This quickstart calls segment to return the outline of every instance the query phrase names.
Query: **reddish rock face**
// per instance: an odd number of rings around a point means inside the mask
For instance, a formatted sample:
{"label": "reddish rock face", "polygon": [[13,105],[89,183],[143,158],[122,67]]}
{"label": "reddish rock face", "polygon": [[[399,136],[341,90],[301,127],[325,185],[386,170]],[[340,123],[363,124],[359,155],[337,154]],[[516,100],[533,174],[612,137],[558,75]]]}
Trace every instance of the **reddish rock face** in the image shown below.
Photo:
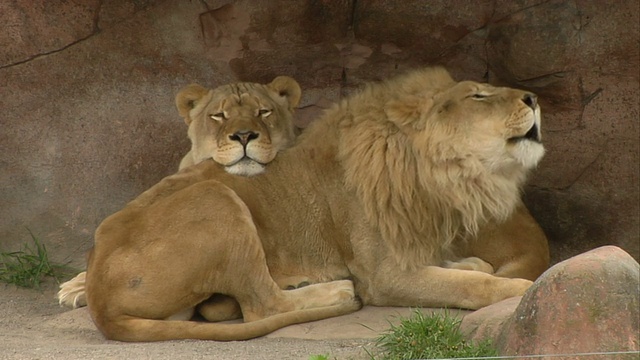
{"label": "reddish rock face", "polygon": [[2,129],[0,136],[0,249],[16,249],[29,238],[28,228],[46,244],[54,260],[70,260],[82,267],[84,251],[91,246],[93,230],[103,218],[122,207],[126,202],[177,168],[178,161],[188,148],[185,128],[173,106],[173,97],[182,86],[194,82],[212,87],[236,80],[266,82],[281,74],[295,77],[304,89],[298,124],[305,127],[327,107],[365,82],[384,78],[413,67],[434,64],[446,65],[457,79],[471,79],[524,88],[538,92],[543,110],[543,138],[548,152],[526,189],[525,201],[549,237],[553,263],[601,245],[615,244],[640,260],[640,184],[639,113],[640,83],[639,14],[636,1],[449,1],[392,1],[388,0],[290,1],[68,1],[54,6],[19,0],[0,3],[0,102]]}

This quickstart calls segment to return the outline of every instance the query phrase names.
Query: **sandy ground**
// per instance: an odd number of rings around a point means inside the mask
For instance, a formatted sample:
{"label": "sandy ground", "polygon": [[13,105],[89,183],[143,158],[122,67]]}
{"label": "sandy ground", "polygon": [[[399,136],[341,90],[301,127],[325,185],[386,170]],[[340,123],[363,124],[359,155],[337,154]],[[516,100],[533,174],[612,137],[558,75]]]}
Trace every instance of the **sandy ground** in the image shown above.
{"label": "sandy ground", "polygon": [[308,359],[310,355],[327,354],[332,359],[369,359],[366,349],[375,351],[374,342],[376,336],[389,327],[389,322],[395,323],[399,316],[409,317],[412,310],[407,308],[382,308],[368,307],[351,315],[284,328],[265,337],[244,342],[174,341],[155,343],[124,343],[105,340],[92,323],[85,308],[73,310],[60,307],[54,297],[57,290],[57,284],[48,283],[39,290],[21,289],[11,285],[0,284],[0,359],[193,359]]}

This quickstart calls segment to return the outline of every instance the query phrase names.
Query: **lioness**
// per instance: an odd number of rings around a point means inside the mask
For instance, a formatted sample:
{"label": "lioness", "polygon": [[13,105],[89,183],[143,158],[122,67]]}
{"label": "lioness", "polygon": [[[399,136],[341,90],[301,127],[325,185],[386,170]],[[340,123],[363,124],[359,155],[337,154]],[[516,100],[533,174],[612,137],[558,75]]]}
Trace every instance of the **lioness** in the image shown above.
{"label": "lioness", "polygon": [[[301,98],[301,90],[299,84],[292,78],[285,76],[278,76],[270,84],[249,83],[245,82],[228,84],[210,90],[196,84],[189,85],[179,91],[175,99],[176,108],[188,127],[188,136],[191,142],[191,149],[180,162],[179,170],[207,159],[212,159],[224,167],[227,172],[238,175],[251,176],[261,173],[267,164],[273,160],[279,151],[291,145],[297,135],[297,129],[294,124],[293,113]],[[74,278],[61,284],[57,296],[60,304],[75,308],[86,306],[85,284],[86,272],[81,272]],[[209,116],[203,116],[202,111],[211,104],[215,104],[215,111]],[[235,106],[239,101],[252,103],[252,107],[247,109]]]}
{"label": "lioness", "polygon": [[[484,229],[506,221],[520,204],[519,192],[528,171],[537,164],[545,151],[540,141],[540,111],[534,93],[465,81],[456,84],[443,68],[419,70],[369,87],[342,101],[309,127],[294,146],[280,153],[263,176],[238,178],[224,171],[213,160],[205,160],[166,178],[106,220],[96,229],[96,243],[89,259],[86,290],[92,319],[107,338],[126,341],[149,341],[188,338],[223,340],[237,340],[260,336],[286,325],[348,313],[358,308],[357,294],[364,304],[395,306],[445,306],[475,309],[524,292],[531,284],[530,280],[504,278],[481,272],[436,266],[450,261],[453,266],[468,261],[455,252]],[[201,323],[166,319],[189,318],[194,307],[215,293],[230,295],[240,303],[245,324]],[[307,278],[312,285],[283,292],[275,281],[292,277]],[[259,113],[252,102],[239,99],[235,106]],[[214,117],[216,109],[205,106],[204,112]]]}

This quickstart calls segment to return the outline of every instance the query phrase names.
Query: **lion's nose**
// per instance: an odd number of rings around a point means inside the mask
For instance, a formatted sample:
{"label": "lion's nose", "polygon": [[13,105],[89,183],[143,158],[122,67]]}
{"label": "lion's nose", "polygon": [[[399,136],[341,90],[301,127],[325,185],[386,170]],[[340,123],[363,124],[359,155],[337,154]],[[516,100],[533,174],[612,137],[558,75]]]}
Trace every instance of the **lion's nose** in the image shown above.
{"label": "lion's nose", "polygon": [[243,145],[244,146],[245,146],[251,141],[259,137],[259,134],[252,131],[239,131],[231,135],[229,135],[229,139],[233,141],[237,141]]}
{"label": "lion's nose", "polygon": [[523,102],[532,109],[535,110],[537,106],[537,97],[535,94],[531,93],[525,93],[522,99]]}

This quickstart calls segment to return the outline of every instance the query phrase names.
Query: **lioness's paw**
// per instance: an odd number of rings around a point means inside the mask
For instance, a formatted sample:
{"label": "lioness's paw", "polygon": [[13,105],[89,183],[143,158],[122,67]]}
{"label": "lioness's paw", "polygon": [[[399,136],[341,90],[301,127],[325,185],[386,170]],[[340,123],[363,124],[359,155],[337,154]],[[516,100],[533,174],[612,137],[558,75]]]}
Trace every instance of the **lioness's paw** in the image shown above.
{"label": "lioness's paw", "polygon": [[75,308],[83,307],[87,305],[85,292],[85,288],[86,272],[80,272],[77,276],[70,280],[61,284],[59,292],[57,293],[57,297],[60,305]]}

